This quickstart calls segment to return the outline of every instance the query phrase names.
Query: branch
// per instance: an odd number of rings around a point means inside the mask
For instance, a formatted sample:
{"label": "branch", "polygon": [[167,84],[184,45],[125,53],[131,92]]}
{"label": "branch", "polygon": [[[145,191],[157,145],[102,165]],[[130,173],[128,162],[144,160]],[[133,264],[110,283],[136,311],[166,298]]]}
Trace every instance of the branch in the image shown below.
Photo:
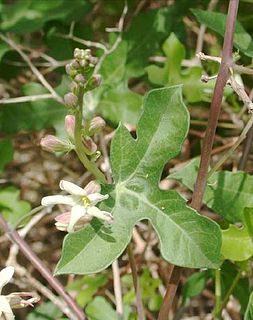
{"label": "branch", "polygon": [[[200,166],[197,179],[194,190],[191,205],[191,207],[197,210],[201,208],[203,196],[207,179],[207,175],[215,133],[220,112],[223,95],[223,91],[229,77],[229,68],[231,68],[233,62],[232,57],[233,37],[239,1],[240,0],[230,0],[229,5],[223,46],[221,63],[212,99],[210,111],[210,115],[202,149]],[[172,304],[177,288],[182,268],[175,266],[172,273],[166,292],[161,309],[160,308],[159,320],[167,320],[170,308]]]}
{"label": "branch", "polygon": [[215,133],[220,112],[223,95],[224,88],[226,84],[229,77],[229,70],[233,63],[232,57],[233,37],[237,13],[239,2],[239,0],[230,0],[226,25],[226,30],[224,38],[224,43],[223,47],[221,63],[217,79],[215,86],[210,109],[210,115],[201,153],[201,158],[200,165],[196,182],[191,203],[191,207],[197,210],[201,208],[203,196],[206,184],[207,179],[207,175]]}
{"label": "branch", "polygon": [[37,95],[25,96],[13,98],[5,99],[0,100],[0,104],[10,104],[19,103],[28,102],[32,102],[40,100],[54,99],[54,96],[51,94],[40,94],[42,95]]}
{"label": "branch", "polygon": [[133,281],[134,289],[135,289],[136,301],[138,317],[139,320],[145,320],[145,317],[144,310],[142,302],[140,286],[137,272],[136,263],[134,257],[132,246],[132,245],[133,244],[129,243],[127,250],[129,258],[129,262],[131,267]]}
{"label": "branch", "polygon": [[10,240],[17,244],[20,250],[24,255],[34,266],[40,273],[48,282],[57,293],[61,296],[72,311],[76,315],[76,319],[81,320],[86,320],[83,312],[76,304],[72,297],[66,293],[64,288],[58,279],[54,278],[51,273],[40,259],[36,255],[29,246],[18,233],[16,230],[12,230],[0,213],[0,225],[4,232],[9,236]]}

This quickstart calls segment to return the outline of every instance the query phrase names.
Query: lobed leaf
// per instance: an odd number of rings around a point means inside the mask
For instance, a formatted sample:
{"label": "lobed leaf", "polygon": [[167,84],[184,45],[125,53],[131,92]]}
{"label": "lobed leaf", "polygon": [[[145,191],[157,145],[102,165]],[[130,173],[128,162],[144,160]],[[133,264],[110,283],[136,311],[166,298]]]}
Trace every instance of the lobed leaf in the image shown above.
{"label": "lobed leaf", "polygon": [[158,185],[164,165],[179,153],[189,127],[189,115],[185,106],[182,101],[181,86],[153,90],[144,98],[144,110],[137,127],[137,139],[133,139],[129,132],[124,126],[120,125],[112,142],[111,149],[111,160],[114,183],[114,189],[110,194],[111,198],[107,204],[111,208],[114,219],[113,223],[109,226],[94,219],[88,227],[67,236],[64,241],[62,256],[56,270],[56,274],[69,273],[91,273],[100,271],[112,263],[125,249],[131,238],[133,228],[138,221],[146,219],[151,222],[159,237],[163,257],[168,261],[177,265],[196,268],[203,267],[216,268],[220,262],[220,256],[221,236],[219,226],[208,218],[201,216],[194,210],[188,207],[184,199],[175,191],[163,191],[159,189]]}

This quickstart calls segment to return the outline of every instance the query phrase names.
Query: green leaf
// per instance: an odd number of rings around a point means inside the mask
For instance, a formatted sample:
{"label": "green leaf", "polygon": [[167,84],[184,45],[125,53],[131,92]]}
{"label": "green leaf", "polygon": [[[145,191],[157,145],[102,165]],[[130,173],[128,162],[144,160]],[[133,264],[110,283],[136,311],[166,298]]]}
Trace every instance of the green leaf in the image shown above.
{"label": "green leaf", "polygon": [[168,8],[162,8],[155,10],[151,10],[147,12],[137,15],[133,20],[130,28],[122,38],[127,41],[128,45],[127,65],[128,73],[128,77],[138,77],[144,73],[144,68],[147,64],[148,58],[151,55],[159,48],[160,42],[165,40],[166,36],[170,33],[173,21],[173,15],[174,11],[172,6]]}
{"label": "green leaf", "polygon": [[203,71],[202,67],[195,67],[185,68],[182,71],[181,65],[182,61],[185,57],[185,49],[181,42],[179,41],[174,33],[171,33],[169,37],[166,40],[163,45],[163,51],[165,52],[167,59],[163,67],[159,67],[155,65],[151,65],[146,68],[150,82],[158,85],[167,86],[178,84],[183,84],[183,93],[186,97],[189,102],[195,102],[208,99],[207,93],[211,95],[213,87],[213,82],[205,83],[201,82],[201,76]]}
{"label": "green leaf", "polygon": [[29,320],[53,320],[60,319],[62,315],[62,312],[51,302],[46,302],[37,307],[30,313],[29,314],[26,319]]}
{"label": "green leaf", "polygon": [[2,172],[6,164],[8,164],[11,160],[12,162],[14,151],[14,147],[13,149],[12,143],[10,139],[5,139],[1,141],[0,142],[0,172]]}
{"label": "green leaf", "polygon": [[102,76],[102,85],[96,90],[89,92],[85,95],[84,102],[85,110],[89,110],[93,111],[95,110],[101,114],[106,121],[116,126],[120,122],[127,123],[135,125],[136,124],[141,112],[142,96],[132,91],[128,87],[128,82],[126,76],[126,64],[127,44],[124,40],[112,53],[105,58],[99,72]]}
{"label": "green leaf", "polygon": [[0,60],[1,62],[2,58],[5,54],[7,52],[11,49],[10,48],[6,43],[2,42],[0,44]]}
{"label": "green leaf", "polygon": [[228,259],[234,261],[244,261],[249,259],[253,254],[253,243],[251,238],[246,227],[237,228],[239,227],[232,225],[230,225],[228,229],[224,230],[222,230],[222,243],[221,252],[224,258],[224,259]]}
{"label": "green leaf", "polygon": [[[222,298],[224,298],[229,289],[233,283],[235,278],[238,274],[238,272],[242,272],[242,269],[239,269],[237,265],[227,260],[222,264],[221,269],[221,280]],[[250,293],[250,288],[249,279],[246,277],[241,276],[240,280],[238,281],[231,294],[238,300],[241,306],[241,314],[243,314],[246,309]]]}
{"label": "green leaf", "polygon": [[250,295],[249,301],[247,307],[246,311],[244,315],[244,320],[253,320],[253,291]]}
{"label": "green leaf", "polygon": [[[105,298],[97,296],[93,301],[89,303],[85,310],[85,312],[89,318],[91,320],[118,320],[118,316],[116,312]],[[127,320],[130,313],[131,309],[130,307],[125,307],[124,310],[124,315],[123,320]]]}
{"label": "green leaf", "polygon": [[62,257],[56,269],[56,274],[69,273],[77,273],[77,274],[98,272],[110,265],[125,249],[131,238],[133,228],[138,221],[145,219],[150,220],[159,237],[162,256],[168,261],[177,265],[189,267],[207,267],[214,268],[219,265],[220,259],[221,236],[219,226],[212,221],[186,206],[185,200],[175,191],[166,192],[159,189],[158,185],[164,165],[179,153],[189,128],[189,114],[182,101],[181,86],[153,90],[144,98],[144,110],[137,127],[137,137],[135,141],[124,126],[120,125],[111,144],[111,160],[113,176],[115,187],[110,193],[111,198],[106,202],[107,208],[111,206],[114,220],[109,226],[95,219],[85,228],[77,232],[67,235],[64,241]]}
{"label": "green leaf", "polygon": [[108,277],[103,274],[102,274],[94,276],[92,275],[84,276],[83,278],[76,280],[69,285],[68,285],[67,289],[70,291],[75,291],[77,295],[76,299],[79,305],[83,307],[89,302],[92,300],[93,295],[95,295],[98,289],[103,286],[108,282]]}
{"label": "green leaf", "polygon": [[8,188],[0,189],[0,207],[1,211],[10,224],[15,225],[22,217],[28,213],[31,209],[30,203],[26,201],[22,200],[19,199],[20,194],[19,190],[13,187],[6,187]]}
{"label": "green leaf", "polygon": [[97,111],[101,113],[104,119],[108,120],[107,121],[117,125],[120,122],[124,123],[128,123],[136,125],[138,119],[141,111],[142,100],[142,96],[128,89],[124,84],[113,89],[107,90],[103,95],[100,101],[98,106]]}
{"label": "green leaf", "polygon": [[13,3],[4,4],[2,7],[1,14],[2,21],[0,27],[2,31],[11,31],[16,33],[20,33],[33,32],[41,29],[46,22],[53,20],[59,20],[70,23],[71,22],[80,20],[90,7],[84,0],[75,0],[74,4],[73,2],[66,0],[42,1],[25,0],[17,1]]}
{"label": "green leaf", "polygon": [[[203,201],[207,206],[226,219],[231,222],[239,222],[243,221],[243,212],[246,207],[253,207],[253,177],[241,171],[235,173],[227,171],[220,171],[213,174],[208,180]],[[192,191],[196,180],[199,164],[199,159],[197,158],[191,161],[179,171],[168,176],[168,178],[179,181]]]}
{"label": "green leaf", "polygon": [[[54,100],[50,99],[48,100],[42,100],[34,101],[30,103],[23,103],[8,105],[4,105],[0,110],[0,131],[7,133],[15,133],[21,130],[40,130],[44,128],[53,127],[57,128],[62,125],[65,116],[67,111],[65,107],[61,104]],[[46,89],[41,85],[37,83],[30,83],[22,87],[25,95],[36,95],[41,94],[48,93]],[[65,76],[60,84],[55,90],[62,96],[67,90],[67,81]]]}
{"label": "green leaf", "polygon": [[[226,15],[221,13],[215,12],[211,12],[198,9],[193,9],[191,10],[201,24],[205,24],[209,28],[224,37],[226,22]],[[253,57],[253,43],[252,38],[250,35],[238,21],[236,23],[233,42],[235,47],[249,57]]]}
{"label": "green leaf", "polygon": [[204,290],[206,283],[211,276],[211,274],[210,270],[205,270],[207,271],[198,272],[193,274],[188,278],[186,283],[184,284],[182,296],[182,304],[185,305],[188,299],[194,297],[198,295]]}

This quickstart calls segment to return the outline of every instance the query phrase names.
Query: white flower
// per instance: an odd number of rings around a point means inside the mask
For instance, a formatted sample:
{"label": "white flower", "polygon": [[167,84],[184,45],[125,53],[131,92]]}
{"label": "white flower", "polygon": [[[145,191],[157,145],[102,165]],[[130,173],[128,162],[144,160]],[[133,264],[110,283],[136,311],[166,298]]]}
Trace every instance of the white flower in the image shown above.
{"label": "white flower", "polygon": [[14,267],[9,266],[0,271],[0,319],[5,318],[3,319],[10,320],[11,320],[15,318],[14,314],[13,313],[8,300],[6,296],[2,295],[1,294],[2,289],[11,279],[14,273]]}
{"label": "white flower", "polygon": [[72,207],[70,212],[67,212],[56,217],[56,225],[58,229],[63,230],[65,229],[69,232],[73,232],[78,223],[81,220],[89,221],[92,217],[96,217],[104,220],[109,222],[113,220],[112,216],[109,212],[103,211],[97,208],[96,204],[108,198],[110,196],[100,194],[101,189],[99,184],[94,181],[92,181],[83,189],[75,184],[64,180],[61,180],[59,184],[61,190],[67,191],[71,195],[59,195],[49,196],[42,198],[41,204],[44,206],[59,204],[63,204],[68,205]]}
{"label": "white flower", "polygon": [[[38,301],[38,297],[33,297],[32,294],[26,292],[22,292],[12,293],[8,295],[1,295],[2,288],[8,283],[9,283],[13,276],[14,272],[14,267],[10,266],[8,266],[0,271],[0,319],[8,320],[12,320],[16,319],[12,311],[12,308],[22,308],[32,304]],[[26,300],[25,300],[21,297],[31,297],[30,299]]]}

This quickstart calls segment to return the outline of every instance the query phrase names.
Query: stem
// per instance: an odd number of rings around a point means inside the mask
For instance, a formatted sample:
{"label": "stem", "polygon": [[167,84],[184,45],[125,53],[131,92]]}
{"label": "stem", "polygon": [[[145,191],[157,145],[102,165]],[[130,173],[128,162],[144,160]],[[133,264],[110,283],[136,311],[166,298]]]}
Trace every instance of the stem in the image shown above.
{"label": "stem", "polygon": [[222,309],[221,304],[221,273],[220,269],[216,269],[218,270],[215,270],[215,301],[214,318],[217,319],[221,319],[221,313]]}
{"label": "stem", "polygon": [[138,320],[145,320],[144,308],[143,307],[141,296],[140,286],[138,277],[136,265],[133,252],[132,245],[133,244],[129,243],[127,250],[129,258],[130,266],[131,266],[133,282],[136,296],[136,301],[138,317]]}
{"label": "stem", "polygon": [[122,296],[121,285],[119,268],[118,264],[118,260],[116,259],[112,264],[113,275],[114,291],[116,303],[116,310],[118,317],[119,320],[122,320],[124,315],[123,308]]}
{"label": "stem", "polygon": [[158,316],[158,320],[168,320],[169,311],[170,311],[172,305],[177,289],[180,279],[182,268],[177,266],[174,266],[169,282],[169,284],[166,290],[166,291],[161,308]]}
{"label": "stem", "polygon": [[0,213],[0,226],[6,233],[9,237],[11,241],[12,241],[18,246],[20,250],[24,255],[33,265],[40,273],[44,278],[51,286],[63,299],[72,311],[76,317],[73,316],[73,320],[75,319],[82,320],[86,320],[83,312],[71,297],[66,293],[64,288],[58,279],[54,278],[51,273],[40,259],[36,255],[29,246],[19,234],[16,230],[11,229],[11,228]]}
{"label": "stem", "polygon": [[[193,193],[192,201],[190,206],[194,209],[199,210],[201,207],[207,179],[207,175],[211,154],[215,133],[220,112],[222,99],[223,95],[223,91],[229,76],[229,70],[233,63],[232,57],[233,37],[239,1],[240,0],[230,0],[229,4],[223,48],[222,53],[222,59],[213,94],[207,128],[203,144],[203,149],[202,149],[200,166],[197,179]],[[170,307],[172,304],[175,294],[169,295],[173,287],[175,293],[178,285],[175,280],[179,279],[181,272],[181,268],[176,266],[175,266],[168,286],[166,292],[160,313],[163,315],[158,320],[167,320]],[[170,305],[166,309],[166,304]]]}
{"label": "stem", "polygon": [[106,183],[106,180],[104,175],[97,167],[97,166],[88,159],[85,153],[84,146],[82,140],[82,132],[81,134],[82,126],[83,105],[83,97],[84,93],[83,89],[80,89],[78,95],[78,109],[76,113],[75,114],[75,127],[74,134],[75,146],[75,150],[80,160],[86,169],[90,172],[99,180],[104,183]]}
{"label": "stem", "polygon": [[224,307],[225,308],[230,296],[232,293],[235,287],[240,279],[241,275],[241,269],[240,269],[237,274],[232,283],[223,300],[220,304],[220,313]]}
{"label": "stem", "polygon": [[237,12],[238,8],[239,0],[230,0],[229,4],[227,20],[226,25],[226,32],[225,32],[221,63],[217,79],[215,86],[211,104],[210,113],[206,132],[202,148],[200,165],[191,203],[191,207],[197,210],[201,208],[203,196],[206,184],[207,178],[207,173],[210,160],[214,137],[220,112],[223,95],[223,91],[227,81],[229,77],[229,69],[233,63],[232,57],[233,37],[234,31]]}
{"label": "stem", "polygon": [[239,170],[243,170],[245,169],[248,158],[248,157],[250,153],[251,148],[253,139],[253,127],[251,127],[247,135],[247,137],[243,145],[243,151],[239,164],[238,168]]}

